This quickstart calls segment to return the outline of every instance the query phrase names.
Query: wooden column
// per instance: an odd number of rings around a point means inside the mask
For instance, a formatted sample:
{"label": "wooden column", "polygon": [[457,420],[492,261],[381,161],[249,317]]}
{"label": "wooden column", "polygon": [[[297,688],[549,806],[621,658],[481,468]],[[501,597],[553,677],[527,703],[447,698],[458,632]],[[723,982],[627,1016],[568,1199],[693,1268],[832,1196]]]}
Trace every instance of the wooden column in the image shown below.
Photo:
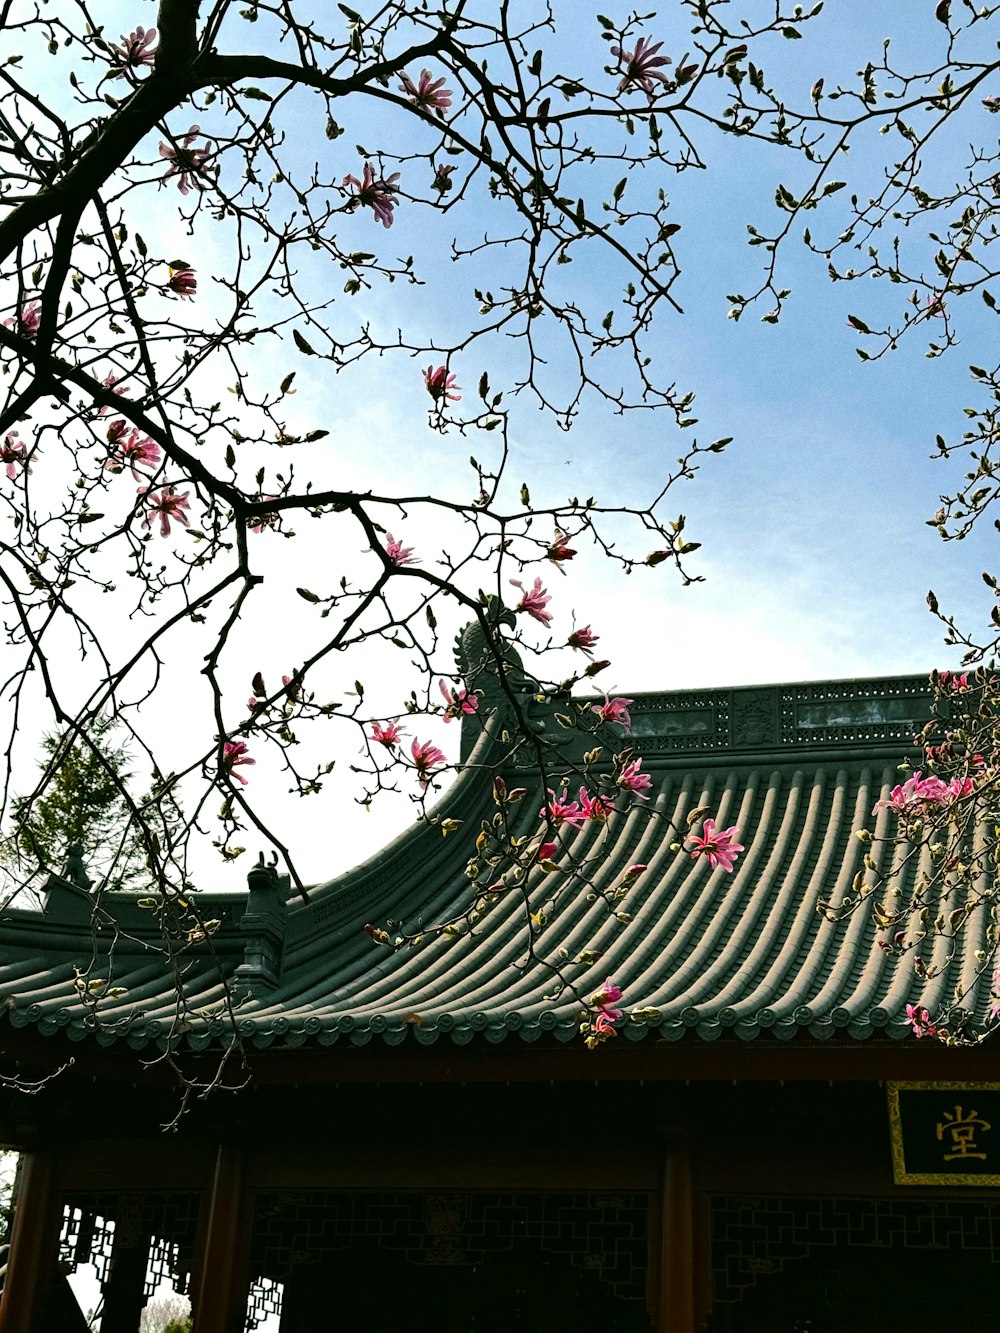
{"label": "wooden column", "polygon": [[685,1144],[669,1143],[665,1150],[661,1179],[659,1232],[660,1244],[659,1286],[657,1306],[657,1333],[695,1333],[694,1206],[690,1149]]}
{"label": "wooden column", "polygon": [[31,1333],[39,1326],[44,1306],[48,1299],[56,1266],[59,1223],[52,1186],[53,1164],[51,1150],[36,1149],[25,1154],[21,1164],[8,1263],[0,1305],[0,1333]]}
{"label": "wooden column", "polygon": [[107,1281],[104,1288],[101,1333],[134,1333],[138,1326],[139,1315],[145,1303],[144,1288],[151,1236],[147,1233],[134,1231],[118,1222]]}
{"label": "wooden column", "polygon": [[244,1326],[249,1232],[249,1220],[243,1217],[244,1185],[244,1162],[242,1149],[229,1145],[220,1145],[218,1149],[200,1255],[197,1262],[193,1290],[193,1326],[200,1333],[241,1333]]}

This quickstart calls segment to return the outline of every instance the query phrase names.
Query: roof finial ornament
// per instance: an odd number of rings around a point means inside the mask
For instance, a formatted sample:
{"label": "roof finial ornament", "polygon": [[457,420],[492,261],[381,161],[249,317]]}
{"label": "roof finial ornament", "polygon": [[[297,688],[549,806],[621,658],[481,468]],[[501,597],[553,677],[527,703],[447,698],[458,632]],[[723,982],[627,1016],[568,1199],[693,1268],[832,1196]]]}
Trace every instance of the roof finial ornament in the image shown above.
{"label": "roof finial ornament", "polygon": [[62,877],[80,889],[89,890],[93,882],[89,876],[83,859],[84,851],[83,845],[79,843],[74,843],[67,846],[66,862]]}

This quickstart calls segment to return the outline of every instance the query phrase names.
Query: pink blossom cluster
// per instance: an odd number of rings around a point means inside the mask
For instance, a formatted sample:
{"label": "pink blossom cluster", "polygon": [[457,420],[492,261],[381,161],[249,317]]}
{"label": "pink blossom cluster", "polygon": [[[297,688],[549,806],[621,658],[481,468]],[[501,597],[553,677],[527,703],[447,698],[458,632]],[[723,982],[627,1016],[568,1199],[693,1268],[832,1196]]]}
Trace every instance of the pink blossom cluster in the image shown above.
{"label": "pink blossom cluster", "polygon": [[584,1025],[585,1039],[587,1045],[591,1050],[602,1041],[617,1035],[614,1025],[623,1017],[623,1011],[615,1006],[622,1000],[623,990],[609,976],[601,990],[592,995],[589,1002],[597,1011],[592,1023]]}
{"label": "pink blossom cluster", "polygon": [[373,722],[370,736],[371,740],[389,749],[395,748],[404,733],[403,729],[395,719],[386,723],[384,727],[378,722]]}
{"label": "pink blossom cluster", "polygon": [[641,799],[649,799],[640,794],[652,787],[652,780],[650,776],[639,771],[643,762],[640,757],[626,764],[622,769],[617,778],[617,784],[624,790],[629,790],[639,795]]}
{"label": "pink blossom cluster", "polygon": [[351,197],[350,204],[351,209],[361,206],[371,208],[377,220],[386,228],[391,227],[398,188],[399,172],[387,178],[376,177],[370,163],[365,163],[361,180],[350,174],[343,179],[342,186]]}
{"label": "pink blossom cluster", "polygon": [[177,176],[177,185],[181,194],[186,196],[198,177],[205,177],[205,162],[212,156],[208,147],[198,148],[193,146],[200,133],[200,127],[196,124],[191,126],[187,133],[179,138],[175,144],[160,140],[159,153],[169,164],[163,178],[164,182],[173,176]]}
{"label": "pink blossom cluster", "polygon": [[539,816],[555,827],[567,826],[577,828],[589,821],[605,822],[614,809],[613,802],[610,797],[599,793],[591,795],[585,787],[581,786],[578,791],[578,800],[570,801],[566,787],[558,796],[552,788],[548,789],[549,801],[539,810]]}
{"label": "pink blossom cluster", "polygon": [[399,91],[406,95],[413,105],[423,110],[434,112],[441,119],[451,107],[452,92],[445,85],[446,79],[442,77],[433,81],[431,71],[422,68],[417,85],[405,72],[400,75],[401,80]]}
{"label": "pink blossom cluster", "polygon": [[171,521],[175,521],[186,527],[190,527],[190,521],[185,511],[189,508],[189,501],[186,493],[176,493],[172,486],[164,486],[159,494],[145,487],[138,488],[138,494],[144,497],[148,508],[142,523],[148,530],[157,516],[159,520],[160,534],[164,538],[170,535]]}
{"label": "pink blossom cluster", "polygon": [[11,431],[5,436],[0,448],[0,465],[4,466],[9,480],[15,480],[19,469],[28,474],[31,470],[28,460],[27,445],[18,438],[18,431]]}
{"label": "pink blossom cluster", "polygon": [[923,778],[919,769],[905,782],[893,788],[889,798],[878,801],[873,808],[873,815],[886,808],[894,809],[897,813],[912,812],[923,806],[942,805],[971,793],[974,785],[971,778],[954,778],[948,783],[933,775]]}
{"label": "pink blossom cluster", "polygon": [[621,725],[627,734],[631,732],[631,718],[629,710],[634,703],[633,699],[616,698],[610,699],[606,693],[604,705],[593,705],[592,710],[602,722],[611,722]]}
{"label": "pink blossom cluster", "polygon": [[197,280],[194,269],[187,266],[170,266],[167,286],[168,290],[176,295],[181,299],[192,299],[197,291]]}
{"label": "pink blossom cluster", "polygon": [[414,557],[413,548],[404,547],[401,541],[395,539],[392,534],[387,532],[384,550],[390,562],[398,566],[414,565],[420,562]]}
{"label": "pink blossom cluster", "polygon": [[937,1030],[935,1025],[930,1021],[929,1011],[924,1007],[906,1004],[906,1017],[912,1028],[913,1033],[918,1039],[927,1036],[934,1036]]}
{"label": "pink blossom cluster", "polygon": [[446,763],[446,757],[442,751],[430,742],[420,742],[414,738],[411,747],[411,755],[421,787],[426,789],[437,770]]}
{"label": "pink blossom cluster", "polygon": [[249,757],[247,743],[240,741],[226,741],[223,747],[223,772],[243,785],[247,785],[247,779],[234,770],[239,767],[246,765],[255,765],[256,761]]}
{"label": "pink blossom cluster", "polygon": [[3,322],[4,326],[13,329],[17,335],[32,341],[38,334],[41,322],[42,309],[40,301],[31,301],[22,305],[16,315],[6,318]]}
{"label": "pink blossom cluster", "polygon": [[568,545],[568,535],[557,528],[554,538],[547,551],[546,558],[555,564],[559,568],[564,563],[576,557],[577,551]]}
{"label": "pink blossom cluster", "polygon": [[108,425],[107,438],[113,450],[104,465],[104,469],[118,475],[127,467],[136,481],[141,482],[146,479],[135,469],[139,466],[153,470],[159,465],[161,458],[161,449],[151,438],[142,436],[135,427],[129,427],[123,418],[117,418]]}
{"label": "pink blossom cluster", "polygon": [[687,841],[693,845],[690,855],[694,858],[704,855],[713,869],[721,868],[727,873],[731,873],[737,857],[745,848],[736,841],[740,833],[739,829],[736,825],[723,830],[716,829],[714,818],[708,817],[703,820],[703,831],[701,835],[691,835]]}
{"label": "pink blossom cluster", "polygon": [[619,92],[625,91],[632,85],[642,88],[651,99],[655,93],[655,81],[662,83],[668,82],[668,76],[662,72],[662,68],[670,64],[671,58],[657,55],[664,43],[652,43],[640,36],[633,51],[629,51],[616,45],[610,48],[612,54],[616,56],[624,67],[624,75],[619,84]]}
{"label": "pink blossom cluster", "polygon": [[515,610],[524,612],[548,628],[552,620],[552,613],[546,609],[547,605],[551,598],[544,588],[540,577],[536,577],[531,588],[526,589],[521,581],[516,579],[510,579],[509,583],[521,590],[522,596]]}
{"label": "pink blossom cluster", "polygon": [[424,380],[426,389],[435,402],[448,401],[460,401],[461,397],[460,386],[457,385],[457,374],[448,374],[448,368],[444,366],[434,367],[429,365],[424,372]]}
{"label": "pink blossom cluster", "polygon": [[593,633],[592,628],[588,625],[573,631],[567,640],[567,646],[575,650],[581,651],[588,657],[593,658],[593,649],[599,640],[599,636]]}
{"label": "pink blossom cluster", "polygon": [[467,691],[464,687],[453,689],[447,686],[442,679],[438,684],[446,705],[443,719],[447,723],[455,718],[459,718],[464,714],[468,715],[477,712],[479,705],[479,697],[476,693]]}
{"label": "pink blossom cluster", "polygon": [[129,35],[122,35],[120,43],[112,49],[127,67],[153,66],[155,59],[155,46],[158,30],[154,27],[147,30],[141,24]]}
{"label": "pink blossom cluster", "polygon": [[967,675],[943,669],[936,674],[940,688],[955,692],[965,692],[970,688]]}

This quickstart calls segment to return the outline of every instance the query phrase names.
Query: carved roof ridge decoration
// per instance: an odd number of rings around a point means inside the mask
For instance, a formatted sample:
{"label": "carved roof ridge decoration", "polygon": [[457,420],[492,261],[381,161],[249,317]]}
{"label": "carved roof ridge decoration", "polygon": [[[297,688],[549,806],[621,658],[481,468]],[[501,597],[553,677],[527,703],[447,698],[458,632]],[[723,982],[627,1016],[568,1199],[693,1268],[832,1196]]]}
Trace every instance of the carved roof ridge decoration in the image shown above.
{"label": "carved roof ridge decoration", "polygon": [[632,734],[645,756],[670,755],[809,751],[817,748],[911,746],[914,734],[928,718],[932,696],[927,674],[688,690],[637,694],[632,705]]}
{"label": "carved roof ridge decoration", "polygon": [[[619,1042],[735,1039],[847,1041],[908,1038],[907,1003],[935,1010],[947,1004],[958,980],[975,976],[988,922],[973,915],[959,941],[938,940],[930,958],[941,970],[930,980],[916,976],[909,957],[889,958],[878,949],[870,913],[836,925],[817,916],[817,900],[845,897],[865,855],[856,829],[891,835],[891,814],[872,810],[898,779],[897,766],[925,715],[929,692],[925,676],[639,695],[633,706],[636,751],[646,757],[657,738],[684,742],[685,755],[653,749],[651,801],[663,819],[649,819],[640,801],[613,814],[604,828],[562,829],[564,854],[592,856],[596,886],[611,888],[634,861],[648,865],[629,893],[627,923],[612,922],[603,900],[572,893],[561,898],[540,940],[549,954],[577,958],[585,948],[601,951],[600,962],[574,971],[580,994],[590,994],[610,975],[625,989],[624,1009],[646,1015],[623,1026]],[[552,972],[525,955],[523,903],[512,894],[495,901],[472,936],[456,940],[430,938],[396,955],[371,943],[362,926],[392,918],[416,932],[469,902],[463,851],[425,823],[408,830],[376,857],[312,891],[309,903],[298,903],[258,868],[258,901],[204,894],[200,901],[223,904],[222,925],[209,944],[182,949],[172,970],[142,941],[115,940],[83,919],[9,911],[0,922],[0,1022],[50,1035],[156,1052],[172,1040],[200,1049],[225,1038],[225,1022],[234,1021],[248,1049],[381,1042],[390,1046],[578,1040],[580,1007],[570,994],[553,995]],[[475,822],[490,810],[493,740],[481,727],[465,770],[431,813]],[[696,806],[709,806],[720,826],[736,824],[746,850],[729,876],[673,843]],[[109,996],[84,1002],[74,977],[96,945]],[[542,794],[537,775],[525,774],[530,793],[516,808],[513,835],[533,833]],[[671,730],[677,717],[713,709],[712,730]],[[988,976],[963,1003],[980,1020],[990,1008]],[[554,882],[539,865],[528,880],[529,894],[548,902]],[[189,1008],[182,1030],[176,1027],[176,977],[180,976]],[[80,913],[80,893],[54,895]]]}

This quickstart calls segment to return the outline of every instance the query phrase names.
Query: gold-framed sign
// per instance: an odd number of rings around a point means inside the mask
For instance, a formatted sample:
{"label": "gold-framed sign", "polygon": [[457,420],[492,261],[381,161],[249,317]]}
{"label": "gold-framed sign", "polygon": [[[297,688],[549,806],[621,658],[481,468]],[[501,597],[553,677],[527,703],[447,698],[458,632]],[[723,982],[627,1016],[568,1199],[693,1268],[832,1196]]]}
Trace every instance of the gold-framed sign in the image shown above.
{"label": "gold-framed sign", "polygon": [[914,1082],[889,1082],[887,1092],[894,1184],[1000,1187],[1000,1083]]}

